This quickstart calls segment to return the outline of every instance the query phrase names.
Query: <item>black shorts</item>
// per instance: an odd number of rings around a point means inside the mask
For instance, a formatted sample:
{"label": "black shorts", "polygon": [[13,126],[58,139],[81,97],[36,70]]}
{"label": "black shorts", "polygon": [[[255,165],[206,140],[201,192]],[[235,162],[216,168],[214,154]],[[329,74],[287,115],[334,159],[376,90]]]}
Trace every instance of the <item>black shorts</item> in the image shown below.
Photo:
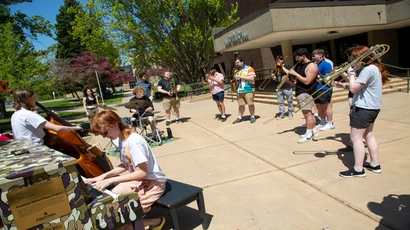
{"label": "black shorts", "polygon": [[367,128],[368,127],[375,122],[376,119],[380,111],[380,109],[376,110],[372,110],[360,108],[358,107],[352,106],[350,112],[350,125],[352,128],[363,129]]}
{"label": "black shorts", "polygon": [[329,104],[331,101],[332,94],[333,92],[329,90],[325,92],[323,91],[319,91],[316,95],[312,95],[316,97],[319,95],[321,95],[321,96],[315,99],[314,102],[316,104]]}

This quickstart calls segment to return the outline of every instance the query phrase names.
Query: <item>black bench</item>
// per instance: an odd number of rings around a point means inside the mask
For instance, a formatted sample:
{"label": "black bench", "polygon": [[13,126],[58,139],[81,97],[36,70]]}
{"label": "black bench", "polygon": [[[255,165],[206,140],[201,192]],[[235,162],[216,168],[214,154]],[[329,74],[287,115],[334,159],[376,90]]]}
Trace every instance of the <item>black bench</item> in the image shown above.
{"label": "black bench", "polygon": [[203,229],[208,229],[206,218],[206,214],[202,188],[186,184],[176,181],[168,179],[166,183],[166,189],[163,196],[155,202],[155,206],[164,209],[168,210],[170,213],[172,225],[174,230],[180,230],[176,210],[183,207],[196,200],[197,201],[198,209],[200,216]]}

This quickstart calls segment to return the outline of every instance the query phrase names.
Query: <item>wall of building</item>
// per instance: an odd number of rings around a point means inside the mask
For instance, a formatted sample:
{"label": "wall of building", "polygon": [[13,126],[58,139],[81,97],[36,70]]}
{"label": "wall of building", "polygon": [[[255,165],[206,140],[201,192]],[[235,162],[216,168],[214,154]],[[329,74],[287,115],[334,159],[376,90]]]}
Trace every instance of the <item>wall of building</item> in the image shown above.
{"label": "wall of building", "polygon": [[399,65],[399,57],[398,52],[399,54],[398,39],[398,34],[396,29],[392,30],[381,30],[368,32],[368,38],[369,46],[375,45],[378,44],[386,44],[390,46],[390,50],[382,57],[384,63],[397,66]]}

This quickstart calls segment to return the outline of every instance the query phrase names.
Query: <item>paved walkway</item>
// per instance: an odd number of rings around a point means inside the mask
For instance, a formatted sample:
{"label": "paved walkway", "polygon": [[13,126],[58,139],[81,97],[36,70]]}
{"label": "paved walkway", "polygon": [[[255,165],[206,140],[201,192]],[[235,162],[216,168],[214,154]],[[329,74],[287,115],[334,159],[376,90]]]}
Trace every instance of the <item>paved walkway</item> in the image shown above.
{"label": "paved walkway", "polygon": [[[336,153],[337,149],[345,147],[348,143],[349,121],[347,102],[334,104],[334,114],[335,130],[320,132],[316,141],[300,144],[296,143],[300,134],[304,133],[302,113],[296,113],[293,119],[274,120],[264,125],[279,109],[276,105],[256,104],[257,122],[251,125],[248,120],[233,126],[232,121],[236,119],[237,103],[226,100],[227,113],[232,115],[223,123],[214,118],[217,110],[214,102],[209,99],[195,102],[183,101],[181,105],[181,114],[188,122],[170,125],[174,136],[180,139],[153,149],[162,169],[169,178],[204,188],[205,204],[211,230],[267,229],[410,229],[410,169],[408,165],[410,161],[410,103],[410,94],[402,93],[383,95],[383,108],[375,124],[375,135],[379,144],[379,158],[383,171],[382,175],[367,171],[367,177],[346,179],[339,177],[338,173],[353,165],[353,153]],[[196,204],[192,202],[191,207],[182,209],[178,212],[182,229],[202,229],[196,211]],[[97,136],[92,139],[102,146],[107,146],[108,140]],[[165,114],[159,101],[155,106],[161,120]],[[130,116],[128,110],[120,107],[117,111],[121,116]],[[158,123],[160,130],[165,130],[165,120]],[[128,101],[131,93],[125,95],[124,101]],[[118,159],[110,158],[116,163]]]}

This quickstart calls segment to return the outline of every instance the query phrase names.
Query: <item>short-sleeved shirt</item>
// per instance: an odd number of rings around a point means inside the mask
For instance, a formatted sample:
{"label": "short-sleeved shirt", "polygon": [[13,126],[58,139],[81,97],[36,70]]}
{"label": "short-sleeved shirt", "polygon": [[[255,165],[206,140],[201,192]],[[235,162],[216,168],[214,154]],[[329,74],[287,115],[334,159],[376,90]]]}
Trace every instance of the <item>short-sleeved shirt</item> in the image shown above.
{"label": "short-sleeved shirt", "polygon": [[[132,133],[125,141],[121,141],[119,146],[120,150],[120,158],[121,162],[127,170],[131,173],[136,171],[136,166],[142,163],[147,162],[147,174],[146,179],[151,180],[155,180],[161,182],[166,182],[166,178],[158,163],[156,158],[149,145],[143,137],[136,133]],[[125,151],[126,147],[129,147],[130,155],[131,159],[129,159]]]}
{"label": "short-sleeved shirt", "polygon": [[373,65],[369,65],[362,69],[355,82],[364,84],[364,87],[358,92],[354,93],[352,104],[357,107],[367,109],[372,109],[374,110],[381,109],[382,101],[382,77],[380,72],[377,66]]}
{"label": "short-sleeved shirt", "polygon": [[216,81],[217,80],[221,80],[222,82],[222,84],[220,84],[214,80],[208,80],[210,87],[210,92],[213,96],[214,95],[220,92],[224,91],[224,76],[220,73],[217,72],[215,76]]}
{"label": "short-sleeved shirt", "polygon": [[[279,71],[275,69],[273,69],[272,74],[274,74],[276,77],[276,81],[280,83],[287,74],[282,70],[279,70]],[[281,88],[281,90],[284,89],[291,89],[293,88],[292,84],[287,81],[286,81]],[[284,63],[284,67],[289,70],[292,68],[289,65],[285,64]]]}
{"label": "short-sleeved shirt", "polygon": [[[321,76],[324,76],[329,73],[332,72],[333,69],[331,65],[327,61],[323,60],[318,63],[318,69],[319,73],[317,73]],[[319,81],[316,85],[316,90],[328,90],[330,87],[330,91],[332,91],[332,88],[329,86],[325,84],[325,82],[320,83]],[[327,86],[324,86],[325,85]]]}
{"label": "short-sleeved shirt", "polygon": [[140,86],[144,87],[145,91],[144,92],[144,96],[149,97],[151,96],[151,91],[153,88],[153,86],[151,82],[147,81],[140,81],[138,82],[137,82],[136,86]]}
{"label": "short-sleeved shirt", "polygon": [[[238,93],[245,93],[254,92],[255,90],[255,81],[250,81],[241,79],[239,80],[238,89]],[[251,67],[247,65],[243,65],[241,69],[235,72],[235,75],[238,75],[244,77],[248,76],[252,76],[255,77],[255,70]]]}
{"label": "short-sleeved shirt", "polygon": [[[154,107],[152,102],[148,97],[144,96],[142,98],[138,98],[135,96],[133,97],[128,101],[132,102],[130,101],[135,101],[139,100],[140,101],[144,101],[146,102],[146,106],[139,108],[138,109],[138,115],[146,114],[148,115],[145,111],[148,107],[152,107],[154,111]],[[152,115],[152,113],[149,113],[149,115]]]}
{"label": "short-sleeved shirt", "polygon": [[[175,86],[179,85],[179,81],[175,78],[170,78],[172,79],[168,80],[164,78],[162,78],[158,83],[157,87],[158,86],[161,86],[163,90],[168,91],[166,92],[170,92],[172,90],[171,87],[170,81],[174,80]],[[170,96],[166,94],[164,94],[163,97],[166,98],[170,98]],[[175,92],[172,97],[176,97],[176,92]]]}
{"label": "short-sleeved shirt", "polygon": [[36,143],[43,144],[43,139],[45,135],[44,129],[43,129],[47,120],[38,114],[32,111],[28,110],[24,108],[22,108],[13,113],[11,120],[12,131],[15,139],[27,139],[32,141]]}

